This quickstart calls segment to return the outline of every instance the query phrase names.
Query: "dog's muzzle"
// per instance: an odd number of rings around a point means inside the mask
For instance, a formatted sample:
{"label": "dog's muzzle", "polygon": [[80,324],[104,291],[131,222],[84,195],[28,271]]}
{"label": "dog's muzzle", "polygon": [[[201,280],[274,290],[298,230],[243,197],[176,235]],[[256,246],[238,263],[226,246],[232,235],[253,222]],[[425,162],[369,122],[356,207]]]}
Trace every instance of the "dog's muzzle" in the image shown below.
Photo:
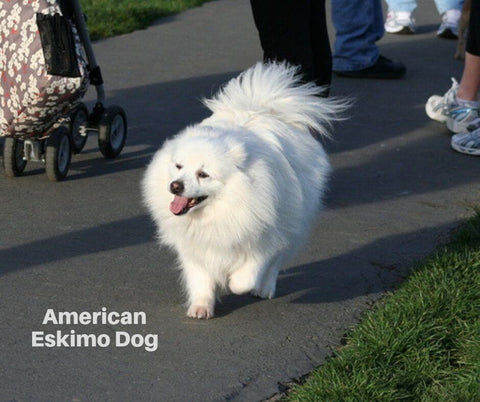
{"label": "dog's muzzle", "polygon": [[183,181],[176,180],[170,183],[170,192],[175,195],[174,199],[170,205],[170,210],[173,214],[178,215],[182,215],[188,212],[192,208],[196,206],[205,200],[208,196],[202,196],[194,198],[190,198],[184,197],[182,195],[185,189]]}

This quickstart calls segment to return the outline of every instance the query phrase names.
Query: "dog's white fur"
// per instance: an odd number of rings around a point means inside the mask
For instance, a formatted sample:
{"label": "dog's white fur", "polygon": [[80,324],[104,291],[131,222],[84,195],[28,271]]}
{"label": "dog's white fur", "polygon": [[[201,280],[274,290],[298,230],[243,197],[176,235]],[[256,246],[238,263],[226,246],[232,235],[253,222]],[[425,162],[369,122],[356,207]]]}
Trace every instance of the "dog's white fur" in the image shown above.
{"label": "dog's white fur", "polygon": [[[311,83],[302,83],[296,68],[283,63],[258,63],[227,84],[215,97],[204,101],[213,114],[199,124],[187,128],[165,143],[155,155],[147,170],[142,184],[145,202],[157,225],[160,242],[177,251],[188,299],[188,317],[209,318],[214,315],[214,303],[217,292],[229,290],[236,294],[250,292],[262,298],[274,297],[278,270],[286,264],[305,241],[321,205],[321,200],[330,170],[328,159],[320,143],[312,135],[312,131],[327,136],[327,129],[345,107],[345,102],[318,97],[322,90]],[[209,197],[180,216],[175,215],[187,200]],[[181,183],[183,191],[178,199],[181,206],[173,206],[172,182]]]}

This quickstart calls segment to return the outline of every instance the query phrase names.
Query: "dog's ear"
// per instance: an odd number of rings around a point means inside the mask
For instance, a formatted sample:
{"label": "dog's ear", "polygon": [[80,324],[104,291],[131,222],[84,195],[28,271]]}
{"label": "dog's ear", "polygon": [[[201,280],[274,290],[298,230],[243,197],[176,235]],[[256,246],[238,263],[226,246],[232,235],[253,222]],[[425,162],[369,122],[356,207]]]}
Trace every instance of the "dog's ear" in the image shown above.
{"label": "dog's ear", "polygon": [[247,153],[245,148],[243,144],[235,141],[230,141],[229,146],[228,155],[234,162],[236,166],[240,167],[243,165],[247,158]]}

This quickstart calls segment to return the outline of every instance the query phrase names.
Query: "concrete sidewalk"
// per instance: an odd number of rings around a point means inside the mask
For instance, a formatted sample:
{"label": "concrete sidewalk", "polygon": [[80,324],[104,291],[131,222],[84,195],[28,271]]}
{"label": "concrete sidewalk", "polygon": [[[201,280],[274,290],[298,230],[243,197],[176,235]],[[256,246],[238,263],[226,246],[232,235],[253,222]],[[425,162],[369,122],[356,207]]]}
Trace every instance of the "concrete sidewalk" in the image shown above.
{"label": "concrete sidewalk", "polygon": [[[433,93],[443,94],[450,86],[450,75],[459,78],[464,64],[453,59],[455,42],[434,37],[439,20],[433,2],[421,3],[416,14],[419,33],[411,36],[387,36],[378,44],[385,56],[402,60],[408,67],[406,78],[394,81],[334,79],[331,95],[355,98],[350,119],[336,126],[334,141],[325,143],[335,170],[326,202],[327,207],[307,245],[289,270],[280,276],[277,297],[269,302],[246,296],[224,296],[212,321],[197,321],[186,318],[173,255],[155,244],[154,228],[141,202],[139,186],[146,164],[166,137],[209,114],[198,100],[213,93],[221,84],[262,58],[248,0],[220,0],[159,21],[149,29],[95,43],[94,48],[106,82],[108,104],[118,104],[126,109],[129,120],[129,139],[120,159],[104,161],[92,136],[84,152],[73,158],[68,180],[61,183],[49,183],[40,165],[29,165],[24,176],[10,181],[0,174],[0,317],[0,398],[8,400],[66,400],[259,401],[279,391],[280,384],[302,376],[321,364],[370,304],[403,278],[407,268],[434,249],[463,219],[471,215],[479,194],[479,159],[450,151],[448,129],[428,120],[424,112],[424,102]],[[69,334],[105,334],[114,339],[114,331],[158,335],[158,348],[152,353],[142,347],[32,348],[32,331]],[[134,325],[42,325],[47,310],[78,312],[101,311],[103,306],[109,311],[145,312],[147,322]],[[87,97],[90,105],[96,94],[91,90]]]}

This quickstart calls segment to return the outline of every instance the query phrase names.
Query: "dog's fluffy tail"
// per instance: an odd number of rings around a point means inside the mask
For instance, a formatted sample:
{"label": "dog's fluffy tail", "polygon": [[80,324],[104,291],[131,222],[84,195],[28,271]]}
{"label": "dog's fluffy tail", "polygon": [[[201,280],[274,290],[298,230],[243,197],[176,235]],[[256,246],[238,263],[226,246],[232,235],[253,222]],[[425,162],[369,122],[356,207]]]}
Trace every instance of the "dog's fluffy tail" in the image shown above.
{"label": "dog's fluffy tail", "polygon": [[311,82],[304,83],[299,72],[299,68],[283,62],[271,62],[269,63],[258,63],[227,83],[213,98],[204,100],[204,104],[217,115],[245,121],[260,115],[268,115],[286,123],[310,128],[320,134],[328,136],[328,131],[333,121],[342,120],[342,112],[348,108],[351,102],[344,99],[319,97],[325,89]]}

